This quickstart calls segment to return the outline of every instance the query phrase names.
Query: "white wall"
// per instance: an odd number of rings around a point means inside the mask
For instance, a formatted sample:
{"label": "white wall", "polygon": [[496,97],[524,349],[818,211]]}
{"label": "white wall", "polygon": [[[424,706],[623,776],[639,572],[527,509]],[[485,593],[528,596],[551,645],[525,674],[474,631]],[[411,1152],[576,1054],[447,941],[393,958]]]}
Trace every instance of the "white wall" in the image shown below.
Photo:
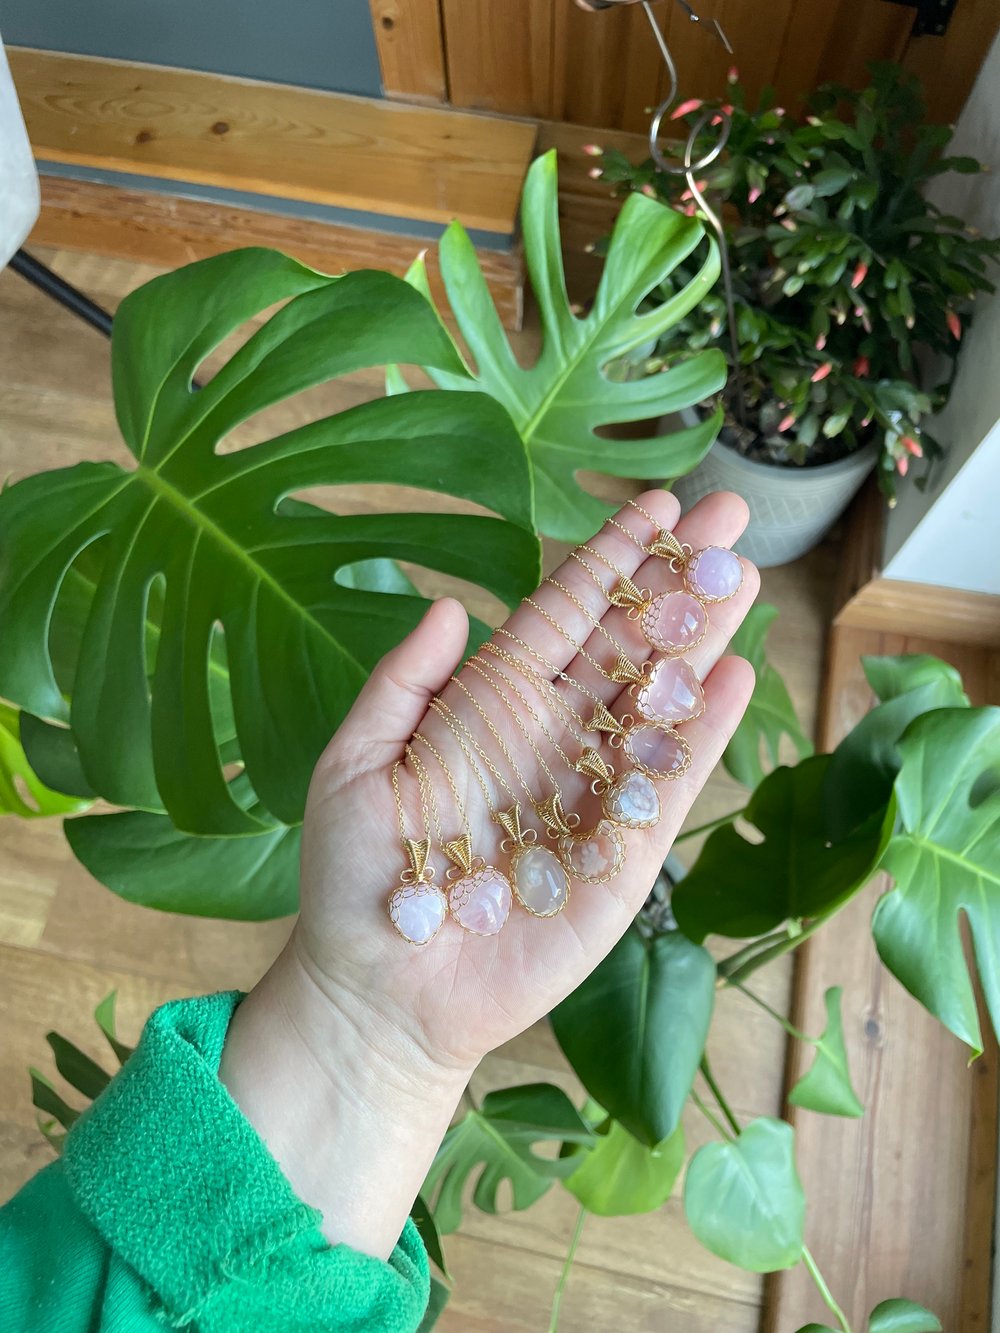
{"label": "white wall", "polygon": [[[1000,595],[1000,293],[978,297],[973,327],[966,337],[950,402],[930,425],[930,430],[950,451],[933,487],[922,495],[913,485],[900,485],[900,501],[888,518],[883,573],[887,577]],[[992,170],[972,177],[954,174],[939,179],[931,193],[935,203],[988,235],[1000,235],[1000,35],[983,65],[948,152],[976,156]]]}

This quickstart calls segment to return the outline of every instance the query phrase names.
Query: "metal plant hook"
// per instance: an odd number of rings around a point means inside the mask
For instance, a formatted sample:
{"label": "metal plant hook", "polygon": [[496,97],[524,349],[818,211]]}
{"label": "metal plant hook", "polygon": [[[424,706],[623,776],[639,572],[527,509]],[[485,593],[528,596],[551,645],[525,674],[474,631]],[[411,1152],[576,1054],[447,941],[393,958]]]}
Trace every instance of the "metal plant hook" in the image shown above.
{"label": "metal plant hook", "polygon": [[[654,112],[649,131],[650,154],[658,169],[668,175],[684,177],[692,197],[717,239],[732,358],[736,416],[741,426],[746,424],[746,413],[739,373],[739,345],[731,269],[723,223],[699,187],[696,175],[717,161],[727,145],[732,127],[731,115],[723,109],[708,109],[694,124],[680,153],[673,160],[659,147],[662,123],[677,95],[679,84],[676,66],[663,33],[652,11],[650,0],[575,0],[578,6],[590,12],[631,4],[641,3],[666,67],[669,81],[666,96]],[[716,141],[699,157],[695,158],[695,146],[700,135],[711,126],[717,127]],[[717,19],[712,19],[708,25],[729,54],[733,54],[731,43]],[[676,0],[692,22],[705,22],[686,0]]]}

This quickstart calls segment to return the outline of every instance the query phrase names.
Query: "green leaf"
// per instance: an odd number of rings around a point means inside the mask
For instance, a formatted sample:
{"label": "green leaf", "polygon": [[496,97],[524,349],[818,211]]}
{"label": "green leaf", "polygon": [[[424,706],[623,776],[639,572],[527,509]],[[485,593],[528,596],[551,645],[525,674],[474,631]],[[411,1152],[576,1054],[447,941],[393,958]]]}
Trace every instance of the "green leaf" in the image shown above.
{"label": "green leaf", "polygon": [[120,1041],[117,1036],[115,1011],[116,1007],[117,991],[112,991],[100,1001],[94,1012],[94,1017],[111,1048],[121,1064],[125,1062],[133,1052],[133,1048],[128,1046]]}
{"label": "green leaf", "polygon": [[789,1094],[788,1101],[794,1105],[822,1113],[856,1118],[863,1115],[864,1108],[854,1091],[851,1081],[843,1029],[841,1009],[842,987],[830,987],[825,994],[827,1021],[823,1035],[815,1040],[816,1054],[812,1067],[796,1083]]}
{"label": "green leaf", "polygon": [[0,700],[0,815],[14,814],[24,818],[37,818],[74,812],[86,807],[90,802],[52,789],[35,773],[25,753],[20,737],[21,716],[19,710]]}
{"label": "green leaf", "polygon": [[704,402],[725,384],[725,358],[715,349],[688,356],[683,341],[676,344],[678,355],[667,370],[638,380],[614,381],[604,372],[609,363],[665,336],[700,303],[719,275],[719,259],[715,244],[705,244],[702,266],[691,280],[648,313],[636,314],[638,307],[705,241],[702,225],[640,194],[631,194],[623,206],[612,235],[598,291],[586,316],[574,315],[567,298],[559,232],[555,151],[538,158],[529,170],[523,195],[522,226],[527,267],[543,327],[542,349],[535,364],[525,370],[515,358],[488,291],[470,237],[454,222],[440,242],[440,262],[451,310],[475,363],[474,379],[426,366],[434,382],[447,389],[478,387],[504,405],[519,430],[534,469],[536,526],[545,534],[567,541],[587,540],[613,509],[582,490],[576,475],[581,469],[632,478],[674,478],[691,470],[708,451],[722,422],[719,412],[694,427],[671,434],[612,440],[597,433],[604,426],[650,420]]}
{"label": "green leaf", "polygon": [[772,766],[778,762],[782,735],[789,736],[800,758],[812,753],[812,745],[800,726],[795,710],[782,677],[765,656],[766,636],[778,613],[777,607],[767,603],[760,603],[752,607],[730,644],[730,651],[748,660],[755,669],[756,681],[749,705],[723,756],[723,763],[730,775],[748,787],[756,787],[765,777],[760,755],[763,746]]}
{"label": "green leaf", "polygon": [[[305,424],[262,444],[219,452],[237,426],[290,396],[363,367],[417,362],[455,374],[465,373],[451,341],[428,302],[401,279],[371,271],[329,278],[274,252],[250,249],[217,256],[156,279],[125,299],[116,315],[112,351],[117,418],[137,466],[91,463],[30,477],[0,494],[0,691],[39,717],[58,719],[66,714],[47,639],[51,609],[80,554],[99,547],[95,591],[80,643],[70,719],[87,781],[113,803],[167,811],[179,830],[212,836],[253,835],[300,820],[312,767],[373,664],[411,628],[427,605],[423,598],[351,588],[339,573],[360,562],[390,557],[477,582],[512,606],[537,583],[540,550],[533,530],[530,470],[524,448],[506,412],[486,394],[422,392],[372,402]],[[418,513],[341,516],[292,502],[309,486],[398,483],[475,502],[497,515]],[[215,641],[224,641],[236,735],[249,783],[260,801],[239,803],[226,779],[207,666]],[[284,301],[197,393],[189,385],[204,358],[243,323]],[[154,662],[147,661],[147,608],[155,601],[163,608]]]}
{"label": "green leaf", "polygon": [[596,969],[550,1016],[554,1032],[566,1057],[589,1094],[643,1144],[653,1148],[674,1135],[701,1059],[714,1005],[716,972],[711,955],[676,931],[648,939],[633,925]]}
{"label": "green leaf", "polygon": [[966,915],[985,999],[995,1030],[1000,1031],[1000,713],[999,707],[972,709],[939,709],[914,720],[898,745],[902,763],[894,788],[901,826],[885,852],[884,866],[895,879],[895,888],[880,899],[873,918],[873,932],[881,958],[907,989],[979,1055],[982,1045],[976,1002],[963,946],[959,914]]}
{"label": "green leaf", "polygon": [[440,1234],[428,1204],[422,1195],[418,1195],[410,1211],[410,1215],[422,1239],[429,1256],[446,1278],[450,1278],[446,1263]]}
{"label": "green leaf", "polygon": [[77,798],[87,804],[96,796],[83,771],[73,734],[67,726],[48,722],[23,711],[20,715],[20,740],[30,764],[41,780],[54,790]]}
{"label": "green leaf", "polygon": [[450,1297],[450,1289],[432,1275],[430,1281],[430,1292],[429,1303],[423,1319],[417,1329],[417,1333],[431,1333],[444,1310]]}
{"label": "green leaf", "polygon": [[855,170],[849,166],[830,167],[816,173],[811,180],[816,196],[821,197],[827,197],[837,193],[845,187],[855,176]]}
{"label": "green leaf", "polygon": [[794,1135],[788,1123],[761,1117],[747,1125],[736,1140],[702,1146],[694,1155],[687,1170],[684,1193],[685,1211],[689,1225],[699,1241],[714,1254],[750,1272],[771,1272],[795,1266],[802,1256],[805,1198],[794,1160]]}
{"label": "green leaf", "polygon": [[497,1193],[502,1181],[510,1180],[515,1211],[527,1208],[537,1201],[559,1176],[568,1176],[577,1166],[576,1158],[542,1158],[532,1151],[533,1145],[545,1141],[592,1143],[594,1134],[563,1091],[551,1085],[537,1084],[503,1089],[486,1095],[479,1110],[471,1111],[447,1133],[421,1191],[431,1206],[439,1232],[450,1235],[461,1224],[463,1191],[467,1181],[474,1175],[473,1202],[482,1212],[497,1212]]}
{"label": "green leaf", "polygon": [[835,749],[827,775],[822,798],[827,815],[827,831],[834,840],[841,840],[887,805],[900,764],[898,740],[914,718],[936,708],[964,706],[968,703],[959,673],[948,664],[927,654],[896,657],[866,658],[862,661],[868,679],[881,704],[870,711]]}
{"label": "green leaf", "polygon": [[782,767],[769,774],[752,795],[742,817],[764,840],[751,841],[730,824],[710,834],[695,864],[675,888],[672,903],[679,927],[692,939],[700,943],[709,933],[745,939],[766,933],[784,922],[816,917],[842,904],[867,882],[876,869],[891,832],[892,822],[888,814],[880,823],[866,825],[839,843],[829,842],[822,803],[826,773],[832,757],[821,754],[804,760],[794,768]]}
{"label": "green leaf", "polygon": [[935,1315],[916,1303],[899,1298],[884,1301],[874,1308],[869,1319],[868,1333],[941,1333],[942,1325]]}
{"label": "green leaf", "polygon": [[93,876],[126,900],[167,911],[240,920],[265,920],[294,913],[297,905],[301,826],[265,825],[256,835],[239,837],[196,836],[180,832],[167,816],[138,812],[105,815],[90,815],[66,821],[63,828],[72,851]]}
{"label": "green leaf", "polygon": [[822,1325],[815,1323],[811,1323],[797,1330],[797,1333],[836,1333],[838,1332],[827,1325]]}
{"label": "green leaf", "polygon": [[669,1198],[684,1161],[685,1143],[683,1127],[679,1125],[670,1137],[653,1148],[641,1143],[616,1121],[608,1120],[606,1129],[600,1133],[594,1148],[587,1152],[579,1168],[562,1183],[589,1212],[602,1216],[632,1215],[656,1210]]}
{"label": "green leaf", "polygon": [[55,1089],[50,1080],[35,1068],[29,1068],[32,1090],[32,1102],[37,1109],[45,1114],[53,1117],[67,1131],[79,1117],[80,1112],[68,1104]]}
{"label": "green leaf", "polygon": [[111,1076],[94,1061],[72,1043],[53,1030],[45,1035],[54,1056],[56,1067],[59,1073],[72,1087],[91,1100],[98,1097],[111,1080]]}

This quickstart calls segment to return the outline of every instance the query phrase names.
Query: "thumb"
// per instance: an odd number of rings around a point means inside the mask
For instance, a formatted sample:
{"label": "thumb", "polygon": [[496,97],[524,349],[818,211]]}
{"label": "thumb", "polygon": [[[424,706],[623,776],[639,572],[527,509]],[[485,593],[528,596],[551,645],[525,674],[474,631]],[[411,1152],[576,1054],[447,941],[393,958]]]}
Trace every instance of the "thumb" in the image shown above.
{"label": "thumb", "polygon": [[424,717],[430,699],[445,685],[463,658],[468,638],[468,617],[462,604],[453,598],[442,598],[434,603],[409,635],[379,661],[326,751],[335,751],[339,764],[348,761],[360,772],[381,766],[402,756],[403,748]]}

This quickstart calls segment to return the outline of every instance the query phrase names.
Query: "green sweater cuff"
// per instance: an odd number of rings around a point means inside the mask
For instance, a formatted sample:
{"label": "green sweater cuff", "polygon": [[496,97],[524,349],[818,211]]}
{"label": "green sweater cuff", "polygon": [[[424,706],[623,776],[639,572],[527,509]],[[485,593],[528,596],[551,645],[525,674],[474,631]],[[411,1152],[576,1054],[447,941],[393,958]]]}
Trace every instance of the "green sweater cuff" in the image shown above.
{"label": "green sweater cuff", "polygon": [[238,1330],[335,1330],[339,1333],[412,1333],[422,1319],[430,1291],[427,1252],[409,1219],[388,1263],[327,1242],[320,1231],[320,1214],[298,1198],[273,1157],[217,1077],[222,1050],[231,1017],[243,995],[231,992],[165,1004],[150,1017],[138,1047],[118,1076],[73,1127],[65,1145],[63,1160],[69,1186],[79,1207],[111,1248],[152,1287],[173,1327],[195,1326],[206,1333],[234,1333]]}

